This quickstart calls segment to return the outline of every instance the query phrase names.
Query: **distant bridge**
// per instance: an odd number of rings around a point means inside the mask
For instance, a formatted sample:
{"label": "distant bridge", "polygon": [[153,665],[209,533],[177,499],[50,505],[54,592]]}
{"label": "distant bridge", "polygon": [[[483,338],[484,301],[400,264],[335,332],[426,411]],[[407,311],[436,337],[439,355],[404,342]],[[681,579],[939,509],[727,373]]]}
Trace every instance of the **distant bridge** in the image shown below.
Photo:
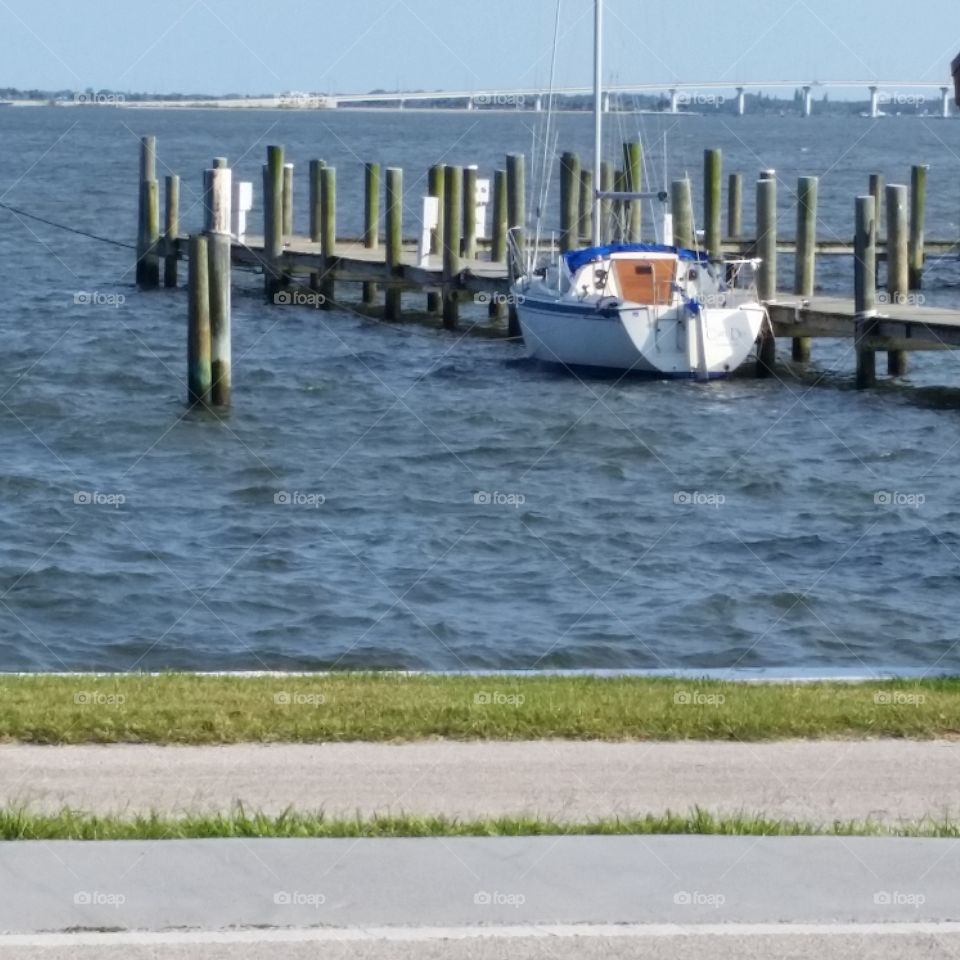
{"label": "distant bridge", "polygon": [[[715,106],[735,97],[738,114],[746,113],[747,92],[771,89],[798,89],[802,91],[801,112],[806,116],[812,115],[814,92],[832,89],[861,89],[869,92],[871,117],[881,117],[884,106],[915,107],[929,98],[918,95],[921,90],[939,92],[939,114],[944,117],[950,117],[952,87],[939,83],[908,81],[901,82],[874,80],[837,80],[825,81],[792,80],[788,81],[706,81],[697,83],[651,84],[618,84],[604,87],[604,109],[609,111],[621,96],[660,94],[668,101],[670,113],[680,113],[683,106]],[[291,94],[284,97],[292,107],[297,105],[332,108],[375,103],[395,103],[402,109],[405,105],[426,101],[461,101],[466,109],[489,107],[542,110],[551,92],[541,87],[521,88],[438,91],[383,92],[363,94],[340,94],[325,96]],[[587,96],[593,93],[592,86],[558,88],[552,92],[555,97]],[[717,96],[720,91],[732,91],[733,97]]]}

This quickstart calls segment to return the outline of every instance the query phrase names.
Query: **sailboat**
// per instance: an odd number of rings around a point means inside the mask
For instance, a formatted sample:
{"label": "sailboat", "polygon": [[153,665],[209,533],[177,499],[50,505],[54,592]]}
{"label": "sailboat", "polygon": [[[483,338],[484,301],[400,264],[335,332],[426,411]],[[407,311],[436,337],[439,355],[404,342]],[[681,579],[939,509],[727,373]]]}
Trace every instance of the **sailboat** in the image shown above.
{"label": "sailboat", "polygon": [[[665,218],[664,243],[634,243],[602,244],[602,202],[606,200],[639,201],[664,198],[661,193],[596,191],[593,200],[593,234],[591,247],[562,254],[556,262],[528,271],[511,288],[520,328],[530,356],[539,361],[567,366],[638,372],[660,378],[708,380],[730,376],[748,358],[761,331],[766,314],[752,283],[758,260],[713,263],[705,252],[674,247],[669,217]],[[602,61],[603,0],[595,0],[594,118],[595,122],[594,183],[601,184],[603,120]]]}

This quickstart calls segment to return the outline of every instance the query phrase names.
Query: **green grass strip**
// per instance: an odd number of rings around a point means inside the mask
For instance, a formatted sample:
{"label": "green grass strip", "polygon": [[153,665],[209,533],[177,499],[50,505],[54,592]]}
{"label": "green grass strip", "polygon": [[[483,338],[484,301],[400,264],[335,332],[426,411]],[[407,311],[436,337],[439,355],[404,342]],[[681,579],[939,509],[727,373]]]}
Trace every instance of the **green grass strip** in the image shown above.
{"label": "green grass strip", "polygon": [[960,822],[931,820],[894,827],[872,822],[839,821],[824,825],[746,815],[719,817],[697,808],[687,815],[669,813],[633,819],[607,819],[582,823],[568,823],[532,818],[502,818],[463,821],[441,817],[392,816],[350,820],[326,818],[322,815],[289,811],[274,817],[237,808],[229,813],[187,815],[174,818],[154,814],[134,817],[99,816],[66,809],[47,815],[24,810],[0,810],[0,841],[41,840],[147,840],[250,838],[384,838],[676,835],[771,836],[874,836],[944,838],[960,838]]}
{"label": "green grass strip", "polygon": [[127,742],[173,744],[214,744],[254,742],[410,741],[437,738],[472,740],[521,740],[555,738],[575,740],[723,740],[756,741],[790,738],[843,738],[866,737],[921,738],[948,737],[960,733],[960,679],[868,683],[754,684],[667,679],[568,677],[447,677],[386,674],[337,674],[282,678],[207,677],[173,674],[157,676],[65,677],[0,677],[0,739],[55,744]]}

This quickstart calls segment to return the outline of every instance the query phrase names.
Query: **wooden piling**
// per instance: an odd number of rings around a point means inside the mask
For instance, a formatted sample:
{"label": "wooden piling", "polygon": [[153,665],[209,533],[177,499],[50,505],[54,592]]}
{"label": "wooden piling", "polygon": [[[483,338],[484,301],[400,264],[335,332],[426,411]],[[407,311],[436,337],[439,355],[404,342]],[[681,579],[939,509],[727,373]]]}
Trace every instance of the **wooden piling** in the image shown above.
{"label": "wooden piling", "polygon": [[[385,203],[386,229],[386,271],[389,277],[394,278],[402,264],[403,196],[403,169],[390,167],[386,171],[386,199]],[[385,294],[385,319],[392,321],[400,321],[402,314],[402,292],[400,287],[392,283],[387,286]]]}
{"label": "wooden piling", "polygon": [[309,161],[309,225],[311,242],[319,243],[321,238],[321,171],[326,164],[323,160],[316,159]]}
{"label": "wooden piling", "polygon": [[493,222],[491,252],[491,260],[496,263],[505,262],[507,258],[508,204],[507,185],[507,175],[505,170],[496,170],[494,177],[493,202]]}
{"label": "wooden piling", "polygon": [[320,173],[320,239],[323,267],[321,273],[319,285],[322,298],[322,307],[328,310],[334,307],[336,294],[334,274],[336,251],[337,219],[336,169],[325,165]]}
{"label": "wooden piling", "polygon": [[459,318],[459,302],[457,298],[457,291],[453,286],[461,270],[460,256],[462,225],[462,170],[458,167],[448,165],[445,169],[445,196],[443,251],[443,279],[444,283],[443,300],[443,324],[446,329],[455,329]]}
{"label": "wooden piling", "polygon": [[[627,192],[640,192],[643,188],[642,147],[639,142],[633,141],[623,144],[624,168],[624,187]],[[643,206],[642,201],[638,200],[626,201],[624,208],[625,230],[625,238],[627,242],[638,243],[642,241],[642,228]]]}
{"label": "wooden piling", "polygon": [[723,261],[722,239],[722,152],[718,149],[709,149],[704,151],[704,212],[705,246],[710,259],[716,263]]}
{"label": "wooden piling", "polygon": [[[508,154],[507,160],[508,229],[512,238],[512,245],[508,243],[508,273],[511,280],[522,275],[525,271],[526,230],[525,177],[525,162],[523,154]],[[508,336],[517,337],[521,333],[515,304],[509,305]]]}
{"label": "wooden piling", "polygon": [[167,252],[164,261],[164,288],[176,288],[178,284],[178,255],[172,248],[179,236],[180,176],[176,175],[170,175],[165,178],[165,235],[167,247]]}
{"label": "wooden piling", "polygon": [[588,168],[581,169],[579,196],[579,232],[581,245],[590,246],[593,241],[594,179],[593,169]]}
{"label": "wooden piling", "polygon": [[911,290],[921,290],[925,260],[925,223],[928,165],[913,165],[911,175],[910,220],[908,283]]}
{"label": "wooden piling", "polygon": [[287,240],[294,235],[294,164],[285,162],[283,170],[283,206],[282,227],[284,239]]}
{"label": "wooden piling", "polygon": [[728,185],[728,224],[727,229],[728,237],[735,240],[740,239],[743,233],[742,222],[742,212],[743,180],[742,175],[734,173],[729,176]]}
{"label": "wooden piling", "polygon": [[[365,168],[364,242],[365,249],[375,250],[380,248],[380,211],[381,167],[379,163],[366,163]],[[364,282],[362,290],[362,299],[364,304],[371,305],[376,303],[378,290],[377,284],[370,282]]]}
{"label": "wooden piling", "polygon": [[871,333],[872,319],[876,313],[877,196],[867,195],[856,198],[855,258],[855,308],[856,312],[855,343],[857,360],[856,383],[858,388],[872,387],[875,383],[875,352],[863,347],[863,340]]}
{"label": "wooden piling", "polygon": [[875,221],[874,228],[876,232],[876,237],[878,244],[884,235],[885,217],[884,215],[886,182],[883,174],[875,173],[870,175],[869,180],[869,194],[875,198]]}
{"label": "wooden piling", "polygon": [[[757,199],[756,203],[757,223],[756,229],[757,245],[757,255],[761,260],[757,278],[758,295],[762,302],[775,300],[777,289],[777,183],[775,177],[762,177],[757,183]],[[776,361],[776,341],[769,324],[765,324],[759,340],[757,374],[762,377],[773,375]]]}
{"label": "wooden piling", "polygon": [[[443,257],[443,230],[445,167],[441,163],[430,168],[428,178],[428,195],[438,199],[438,207],[437,228],[432,231],[430,252],[431,256]],[[435,293],[427,293],[427,309],[429,313],[438,314],[442,312],[443,299],[441,294]]]}
{"label": "wooden piling", "polygon": [[263,169],[264,191],[263,201],[264,215],[264,274],[265,294],[272,298],[282,286],[283,226],[283,205],[284,147],[277,145],[272,145],[267,148],[268,161]]}
{"label": "wooden piling", "polygon": [[[895,304],[902,302],[909,290],[909,244],[908,187],[894,184],[886,187],[887,243],[887,292],[890,303]],[[905,351],[889,351],[887,355],[888,373],[892,376],[902,376],[906,374],[907,360]]]}
{"label": "wooden piling", "polygon": [[463,202],[462,213],[462,234],[461,253],[464,259],[471,260],[476,259],[477,249],[477,236],[476,201],[478,170],[476,166],[463,167],[462,174],[462,198]]}
{"label": "wooden piling", "polygon": [[231,368],[231,268],[232,172],[229,168],[221,167],[206,170],[206,233],[208,250],[210,341],[210,367],[211,375],[210,402],[213,407],[228,406],[231,400],[232,377]]}
{"label": "wooden piling", "polygon": [[674,244],[679,247],[690,248],[694,246],[694,232],[691,182],[687,179],[673,181],[671,185],[671,208],[673,219],[673,226]]}
{"label": "wooden piling", "polygon": [[[794,293],[809,300],[814,294],[815,286],[817,213],[819,181],[817,177],[801,177],[798,182],[797,220]],[[792,338],[792,357],[795,362],[809,362],[811,355],[812,340],[808,338]]]}
{"label": "wooden piling", "polygon": [[580,203],[579,199],[581,168],[579,157],[575,153],[567,152],[561,156],[560,173],[561,218],[560,246],[563,253],[579,248],[579,225]]}
{"label": "wooden piling", "polygon": [[[626,206],[623,200],[617,199],[612,201],[612,218],[613,222],[611,234],[612,241],[618,243],[626,242],[627,231],[626,216]],[[614,172],[614,191],[619,194],[626,191],[626,175],[624,171],[617,168]]]}
{"label": "wooden piling", "polygon": [[146,136],[141,139],[139,192],[138,205],[138,225],[136,255],[136,283],[142,289],[154,289],[160,286],[160,266],[156,248],[160,234],[159,205],[159,193],[156,175],[156,136]]}
{"label": "wooden piling", "polygon": [[206,406],[210,405],[211,372],[210,298],[207,237],[198,234],[190,237],[189,245],[187,362],[188,366],[188,404]]}
{"label": "wooden piling", "polygon": [[[610,243],[614,236],[614,211],[613,200],[604,198],[600,205],[601,227],[601,243]],[[608,161],[602,161],[601,166],[601,177],[600,190],[605,193],[609,193],[615,190],[615,167]]]}

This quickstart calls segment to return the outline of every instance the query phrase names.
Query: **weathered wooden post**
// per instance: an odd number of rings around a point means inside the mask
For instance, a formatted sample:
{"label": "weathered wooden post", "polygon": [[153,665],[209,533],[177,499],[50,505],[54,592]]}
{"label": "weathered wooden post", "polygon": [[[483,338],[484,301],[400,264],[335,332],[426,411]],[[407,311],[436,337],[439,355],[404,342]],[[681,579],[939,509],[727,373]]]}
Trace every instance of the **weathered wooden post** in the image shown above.
{"label": "weathered wooden post", "polygon": [[[757,256],[761,259],[757,279],[758,294],[761,301],[773,301],[777,292],[777,182],[774,176],[758,180],[756,209],[757,215]],[[774,335],[769,325],[765,325],[759,341],[757,372],[759,376],[771,376],[774,370],[776,359],[776,343]]]}
{"label": "weathered wooden post", "polygon": [[717,264],[723,261],[722,239],[722,152],[717,149],[709,149],[704,152],[704,208],[705,246],[711,260]]}
{"label": "weathered wooden post", "polygon": [[[801,177],[798,182],[798,196],[794,293],[809,300],[814,295],[815,285],[816,253],[816,231],[819,181],[817,177]],[[797,362],[810,362],[812,342],[810,338],[793,338],[792,347],[792,359]]]}
{"label": "weathered wooden post", "polygon": [[[386,273],[392,279],[396,278],[402,267],[403,194],[403,169],[390,167],[386,171]],[[385,298],[385,318],[390,321],[397,321],[401,319],[402,311],[402,289],[394,281],[386,287]]]}
{"label": "weathered wooden post", "polygon": [[[507,161],[508,228],[513,239],[513,253],[509,253],[510,247],[508,243],[508,273],[511,279],[521,276],[525,271],[526,246],[525,163],[523,154],[508,154]],[[512,302],[509,306],[508,337],[518,337],[521,333],[516,307]]]}
{"label": "weathered wooden post", "polygon": [[336,289],[335,282],[337,219],[336,168],[325,166],[321,169],[320,238],[322,261],[322,268],[319,286],[322,297],[321,308],[329,310],[335,306]]}
{"label": "weathered wooden post", "polygon": [[728,182],[728,237],[735,240],[742,238],[742,209],[743,179],[741,174],[730,174]]}
{"label": "weathered wooden post", "polygon": [[878,173],[870,174],[869,181],[869,194],[875,198],[875,221],[874,228],[876,232],[876,237],[878,244],[883,236],[884,219],[884,207],[886,183],[884,175]]}
{"label": "weathered wooden post", "polygon": [[460,167],[449,166],[445,167],[445,188],[443,281],[444,285],[443,300],[443,324],[446,329],[455,329],[459,318],[458,291],[456,285],[461,268],[460,255],[462,227],[462,171]]}
{"label": "weathered wooden post", "polygon": [[583,167],[581,171],[579,195],[579,224],[580,244],[585,245],[592,245],[593,236],[594,180],[593,169]]}
{"label": "weathered wooden post", "polygon": [[211,387],[211,356],[210,295],[207,238],[201,234],[191,236],[189,244],[187,361],[188,365],[188,404],[209,406]]}
{"label": "weathered wooden post", "polygon": [[315,159],[309,161],[309,225],[311,242],[319,244],[321,237],[321,171],[326,164],[323,160]]}
{"label": "weathered wooden post", "polygon": [[[507,259],[508,204],[507,187],[507,176],[505,170],[497,170],[494,175],[492,240],[491,247],[491,261],[495,263],[505,263]],[[502,319],[507,312],[507,305],[502,298],[492,297],[489,305],[488,312],[490,319]]]}
{"label": "weathered wooden post", "polygon": [[580,185],[581,165],[577,155],[566,151],[561,158],[560,178],[561,218],[560,246],[563,253],[577,248],[579,244]]}
{"label": "weathered wooden post", "polygon": [[925,260],[925,221],[928,165],[913,165],[911,176],[910,217],[909,260],[908,282],[911,290],[921,290]]}
{"label": "weathered wooden post", "polygon": [[677,247],[690,248],[694,247],[694,236],[692,195],[691,182],[687,179],[672,181],[671,188],[671,210],[673,218],[673,226],[674,242]]}
{"label": "weathered wooden post", "polygon": [[[366,163],[365,170],[364,245],[367,250],[378,250],[380,245],[380,210],[381,168],[379,163]],[[364,303],[369,305],[376,303],[378,287],[376,283],[364,282],[362,297]]]}
{"label": "weathered wooden post", "polygon": [[159,210],[159,192],[156,174],[156,136],[145,136],[141,140],[137,247],[136,282],[141,289],[156,289],[160,283],[160,266],[156,248],[160,233]]}
{"label": "weathered wooden post", "polygon": [[[618,243],[626,242],[627,230],[626,214],[627,210],[626,202],[617,198],[612,204],[613,226],[611,237],[612,241]],[[620,194],[626,191],[626,173],[618,168],[614,173],[614,189],[616,193]]]}
{"label": "weathered wooden post", "polygon": [[207,169],[205,180],[205,202],[209,273],[210,353],[211,382],[210,401],[212,406],[227,406],[231,400],[232,377],[231,368],[231,325],[232,171],[227,167]]}
{"label": "weathered wooden post", "polygon": [[284,239],[290,239],[294,233],[294,163],[285,163],[283,169],[283,219],[282,227]]}
{"label": "weathered wooden post", "polygon": [[178,256],[175,248],[179,234],[180,177],[175,175],[165,177],[165,221],[166,255],[164,261],[164,286],[168,288],[176,288],[178,284]]}
{"label": "weathered wooden post", "polygon": [[[639,193],[643,188],[642,147],[638,141],[623,143],[624,169],[624,188],[626,192]],[[627,242],[638,243],[642,240],[642,228],[643,206],[642,201],[638,200],[626,201],[624,209],[625,219],[625,238]]]}
{"label": "weathered wooden post", "polygon": [[[437,198],[437,226],[431,233],[430,256],[442,258],[443,250],[443,228],[445,169],[443,163],[431,166],[428,175],[428,195]],[[432,292],[427,294],[427,312],[434,314],[441,314],[443,302],[442,294]]]}
{"label": "weathered wooden post", "polygon": [[[601,227],[601,242],[605,244],[611,242],[614,236],[614,208],[612,199],[604,198],[600,205]],[[601,178],[600,189],[602,193],[609,193],[615,190],[615,167],[608,161],[601,161]]]}
{"label": "weathered wooden post", "polygon": [[[890,304],[899,304],[904,302],[909,290],[909,263],[908,188],[904,185],[888,185],[886,189],[887,223],[887,291]],[[887,355],[888,373],[892,376],[905,376],[907,367],[906,351],[889,351]]]}
{"label": "weathered wooden post", "polygon": [[461,250],[463,258],[467,260],[476,259],[477,249],[477,205],[476,196],[477,192],[478,170],[476,166],[469,166],[462,169],[463,202],[462,225],[463,236]]}
{"label": "weathered wooden post", "polygon": [[875,352],[864,347],[864,341],[870,334],[876,310],[877,199],[875,195],[859,196],[856,203],[855,258],[855,341],[857,361],[856,384],[858,388],[872,387],[875,383]]}
{"label": "weathered wooden post", "polygon": [[283,204],[284,150],[282,146],[272,145],[267,148],[268,160],[263,169],[264,191],[263,201],[264,213],[264,272],[265,294],[273,299],[282,285],[283,227]]}

